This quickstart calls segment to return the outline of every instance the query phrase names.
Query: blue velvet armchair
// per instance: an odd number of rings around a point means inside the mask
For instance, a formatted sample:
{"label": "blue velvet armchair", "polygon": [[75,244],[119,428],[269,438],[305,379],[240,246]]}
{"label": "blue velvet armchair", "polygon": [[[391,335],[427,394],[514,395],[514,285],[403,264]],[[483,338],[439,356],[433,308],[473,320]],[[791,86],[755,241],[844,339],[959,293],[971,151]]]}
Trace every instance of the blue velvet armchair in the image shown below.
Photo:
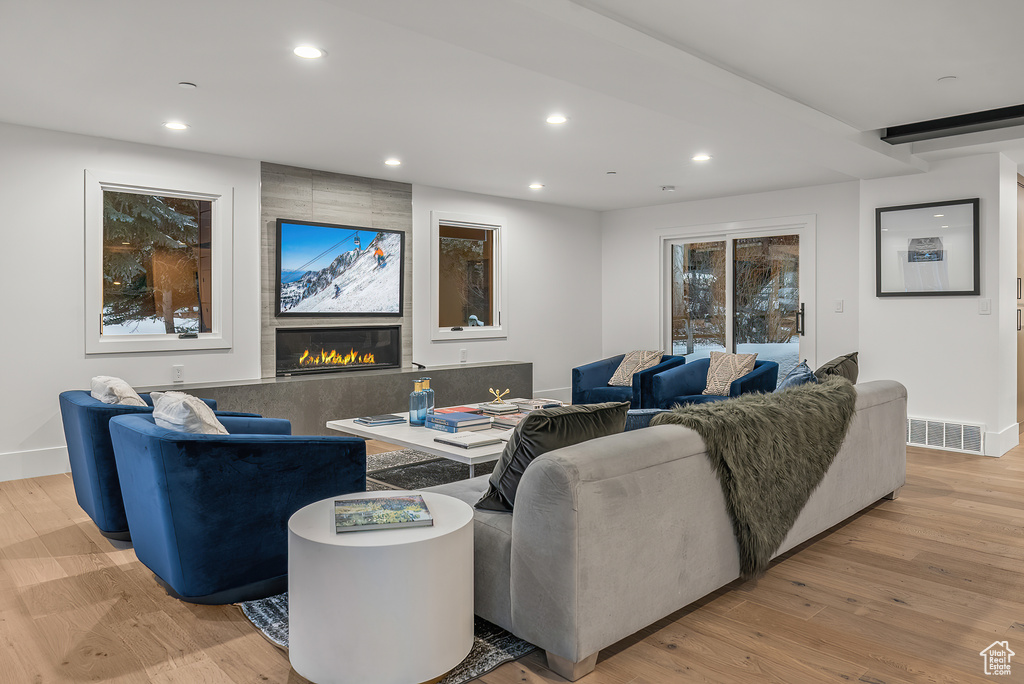
{"label": "blue velvet armchair", "polygon": [[624,358],[623,354],[572,369],[572,404],[588,404],[629,401],[631,409],[652,408],[650,401],[654,376],[658,373],[685,364],[685,357],[679,356],[664,355],[658,365],[651,368],[634,374],[631,387],[609,386],[608,382]]}
{"label": "blue velvet armchair", "polygon": [[717,401],[753,392],[772,392],[776,388],[779,367],[776,362],[764,360],[756,360],[752,371],[731,383],[729,396],[704,395],[710,360],[706,358],[692,361],[684,366],[676,367],[656,374],[652,379],[652,407],[667,409],[677,404],[702,403]]}
{"label": "blue velvet armchair", "polygon": [[157,426],[150,415],[124,415],[110,420],[110,429],[125,508],[136,555],[171,595],[191,603],[220,604],[262,598],[287,589],[287,520],[296,510],[313,502],[333,496],[365,490],[366,441],[356,437],[292,436],[287,419],[224,417],[219,419],[230,435],[201,435],[168,430]]}
{"label": "blue velvet armchair", "polygon": [[[129,541],[130,536],[116,468],[108,425],[111,418],[120,415],[152,415],[152,401],[149,394],[139,395],[149,406],[143,407],[104,403],[92,397],[89,391],[72,390],[60,393],[59,401],[74,487],[78,503],[93,520],[103,535],[114,540]],[[258,414],[219,412],[218,415],[253,416]],[[216,401],[203,399],[211,408],[216,409]]]}

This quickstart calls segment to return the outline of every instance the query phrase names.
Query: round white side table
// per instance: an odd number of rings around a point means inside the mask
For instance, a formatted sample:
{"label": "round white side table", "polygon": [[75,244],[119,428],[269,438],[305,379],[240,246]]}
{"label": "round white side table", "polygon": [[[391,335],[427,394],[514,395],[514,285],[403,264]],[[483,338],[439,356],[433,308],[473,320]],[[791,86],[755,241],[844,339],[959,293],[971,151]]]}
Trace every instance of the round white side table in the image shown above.
{"label": "round white side table", "polygon": [[435,522],[432,526],[335,533],[334,500],[402,495],[412,492],[383,491],[355,493],[315,502],[294,513],[288,521],[289,659],[295,671],[316,684],[411,684],[430,680],[445,674],[464,659],[473,645],[473,512],[470,506],[455,498],[431,492],[420,492]]}

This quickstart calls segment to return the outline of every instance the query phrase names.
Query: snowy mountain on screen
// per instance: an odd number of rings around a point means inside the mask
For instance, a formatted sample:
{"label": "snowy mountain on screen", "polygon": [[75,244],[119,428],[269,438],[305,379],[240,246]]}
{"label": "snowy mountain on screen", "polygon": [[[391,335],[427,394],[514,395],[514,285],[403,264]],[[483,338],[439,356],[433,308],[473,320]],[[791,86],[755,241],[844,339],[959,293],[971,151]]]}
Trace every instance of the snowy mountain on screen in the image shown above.
{"label": "snowy mountain on screen", "polygon": [[[364,251],[352,250],[341,253],[323,270],[306,272],[301,278],[281,286],[281,303],[282,313],[399,313],[401,278],[401,234],[381,232],[377,234]],[[385,265],[380,267],[374,253],[379,245],[385,255]]]}

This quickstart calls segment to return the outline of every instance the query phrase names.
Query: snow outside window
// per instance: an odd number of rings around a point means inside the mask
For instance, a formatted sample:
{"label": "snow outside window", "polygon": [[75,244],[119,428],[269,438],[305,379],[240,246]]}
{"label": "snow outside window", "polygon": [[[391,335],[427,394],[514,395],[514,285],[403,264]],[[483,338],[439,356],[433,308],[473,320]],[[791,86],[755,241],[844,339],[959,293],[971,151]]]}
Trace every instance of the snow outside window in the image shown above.
{"label": "snow outside window", "polygon": [[496,218],[432,212],[432,340],[454,339],[499,338],[507,337],[507,321],[502,320],[505,292],[502,263],[504,246],[501,233],[504,220]]}
{"label": "snow outside window", "polygon": [[86,271],[87,353],[230,348],[230,279],[229,275],[231,244],[230,189],[182,190],[188,186],[101,172],[86,172],[86,223],[87,267]]}

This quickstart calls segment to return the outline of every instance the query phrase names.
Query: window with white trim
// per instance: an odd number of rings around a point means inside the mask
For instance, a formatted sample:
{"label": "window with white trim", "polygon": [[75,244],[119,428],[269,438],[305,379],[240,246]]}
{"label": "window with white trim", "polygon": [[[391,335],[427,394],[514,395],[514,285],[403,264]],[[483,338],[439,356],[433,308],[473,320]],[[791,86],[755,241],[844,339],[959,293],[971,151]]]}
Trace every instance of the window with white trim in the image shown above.
{"label": "window with white trim", "polygon": [[503,219],[432,211],[432,340],[490,338],[502,338],[507,336],[507,322],[502,320],[505,298],[503,262],[504,244],[502,237]]}
{"label": "window with white trim", "polygon": [[86,269],[87,353],[105,353],[230,348],[231,189],[198,188],[183,184],[103,172],[86,171]]}

